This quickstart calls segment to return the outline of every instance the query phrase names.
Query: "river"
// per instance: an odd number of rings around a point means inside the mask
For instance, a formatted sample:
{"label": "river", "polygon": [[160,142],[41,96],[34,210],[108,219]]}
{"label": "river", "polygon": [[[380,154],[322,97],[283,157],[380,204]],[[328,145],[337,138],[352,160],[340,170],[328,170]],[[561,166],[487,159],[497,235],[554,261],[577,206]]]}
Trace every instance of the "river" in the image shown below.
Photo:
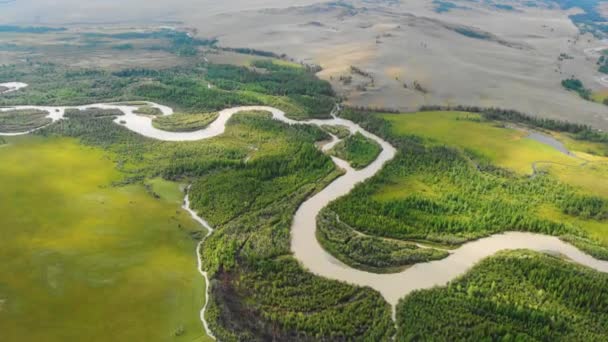
{"label": "river", "polygon": [[[353,170],[345,160],[332,157],[337,166],[344,170],[345,174],[337,178],[325,188],[302,203],[296,212],[291,227],[291,248],[296,259],[308,270],[317,275],[361,286],[368,286],[379,292],[394,309],[400,299],[413,291],[443,285],[468,271],[474,265],[481,260],[502,250],[519,249],[528,249],[541,252],[562,254],[573,261],[602,272],[608,272],[608,262],[595,259],[556,237],[522,232],[508,232],[469,242],[456,249],[445,259],[417,264],[399,273],[387,274],[376,274],[351,268],[338,260],[325,251],[316,239],[316,218],[319,212],[332,201],[349,193],[357,184],[370,178],[380,171],[385,163],[393,159],[396,154],[396,149],[378,136],[366,131],[351,121],[335,117],[325,120],[294,121],[286,117],[284,112],[276,108],[261,106],[253,106],[229,108],[221,111],[217,120],[206,128],[198,131],[177,133],[158,130],[152,126],[152,118],[134,114],[137,106],[121,104],[96,104],[77,107],[46,107],[26,106],[16,107],[12,109],[29,108],[36,108],[49,111],[49,115],[54,121],[62,119],[65,108],[96,108],[119,109],[125,114],[116,118],[115,122],[134,132],[150,138],[167,141],[193,141],[207,139],[221,135],[225,130],[227,121],[237,112],[257,110],[270,112],[274,119],[290,124],[327,125],[337,125],[346,126],[352,132],[359,132],[382,145],[382,151],[376,160],[362,170]],[[211,229],[207,223],[190,209],[186,198],[184,207],[207,229]],[[160,109],[164,115],[173,115],[173,109],[153,103],[146,104]],[[332,135],[332,146],[339,140]],[[206,327],[203,308],[201,316]],[[200,269],[201,274],[206,277],[206,273]]]}

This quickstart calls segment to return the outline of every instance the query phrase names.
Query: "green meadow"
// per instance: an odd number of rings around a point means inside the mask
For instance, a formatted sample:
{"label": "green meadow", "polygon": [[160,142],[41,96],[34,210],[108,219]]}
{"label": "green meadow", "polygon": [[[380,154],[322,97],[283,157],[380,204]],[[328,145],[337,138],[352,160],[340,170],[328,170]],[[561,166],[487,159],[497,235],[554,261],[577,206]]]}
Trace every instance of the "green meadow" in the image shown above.
{"label": "green meadow", "polygon": [[116,168],[110,153],[97,148],[86,147],[69,138],[43,138],[37,136],[6,139],[8,144],[0,149],[0,213],[0,260],[0,329],[3,341],[65,341],[69,340],[104,341],[208,341],[198,316],[204,302],[204,281],[196,269],[195,247],[197,243],[191,236],[202,229],[180,208],[182,197],[178,184],[155,179],[145,185],[111,186],[125,177]]}
{"label": "green meadow", "polygon": [[608,198],[608,182],[606,181],[608,178],[608,158],[603,158],[605,159],[594,162],[590,161],[582,165],[570,166],[555,164],[547,164],[542,166],[543,169],[559,178],[560,180],[577,188],[584,192]]}
{"label": "green meadow", "polygon": [[528,133],[522,130],[503,127],[495,122],[484,122],[479,115],[474,113],[446,111],[438,111],[436,112],[420,112],[409,114],[384,114],[380,116],[390,123],[393,133],[399,135],[416,135],[424,138],[436,144],[459,148],[487,159],[493,164],[524,174],[532,172],[532,163],[541,160],[576,165],[578,161],[557,151],[551,147],[527,138]]}

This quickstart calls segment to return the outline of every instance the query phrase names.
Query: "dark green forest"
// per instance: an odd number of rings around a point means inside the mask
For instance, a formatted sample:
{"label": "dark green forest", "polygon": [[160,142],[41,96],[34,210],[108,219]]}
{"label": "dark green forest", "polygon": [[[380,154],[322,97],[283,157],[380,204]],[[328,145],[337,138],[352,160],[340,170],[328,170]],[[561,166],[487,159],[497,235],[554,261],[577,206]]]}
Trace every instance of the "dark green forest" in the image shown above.
{"label": "dark green forest", "polygon": [[375,160],[382,150],[381,146],[379,144],[358,132],[349,136],[335,145],[329,153],[341,159],[348,161],[353,168],[357,169],[361,169],[367,166]]}
{"label": "dark green forest", "polygon": [[400,301],[397,311],[398,328],[397,341],[605,341],[608,334],[608,293],[605,289],[608,285],[608,275],[565,261],[557,257],[526,251],[513,251],[500,253],[483,261],[462,277],[451,282],[448,286],[415,292]]}
{"label": "dark green forest", "polygon": [[25,65],[0,66],[0,79],[19,79],[30,86],[18,92],[4,94],[0,100],[0,105],[4,106],[30,104],[28,105],[78,105],[102,102],[111,102],[141,100],[155,101],[171,106],[179,112],[192,113],[211,112],[238,105],[270,105],[286,111],[290,117],[297,119],[316,117],[328,117],[335,102],[330,84],[320,80],[305,68],[298,68],[276,64],[269,61],[256,63],[257,67],[253,69],[239,66],[210,64],[206,63],[160,70],[142,69],[130,69],[114,72],[92,69],[69,69],[55,64],[33,63]]}

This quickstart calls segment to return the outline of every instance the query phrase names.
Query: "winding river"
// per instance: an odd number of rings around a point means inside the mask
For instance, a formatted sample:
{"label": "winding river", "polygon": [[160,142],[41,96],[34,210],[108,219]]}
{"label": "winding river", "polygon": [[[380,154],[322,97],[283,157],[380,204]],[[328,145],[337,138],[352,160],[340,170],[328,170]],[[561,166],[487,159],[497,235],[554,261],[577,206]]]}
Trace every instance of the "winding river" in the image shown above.
{"label": "winding river", "polygon": [[[339,125],[347,127],[352,132],[359,132],[382,145],[382,151],[376,160],[364,169],[354,170],[346,161],[332,157],[337,166],[344,170],[345,174],[336,179],[321,191],[308,199],[301,205],[295,214],[291,229],[292,234],[291,247],[294,255],[305,268],[317,275],[346,282],[351,284],[370,287],[379,292],[394,309],[399,300],[414,290],[425,289],[443,285],[464,273],[481,260],[502,250],[527,249],[549,253],[558,253],[567,257],[572,261],[602,272],[608,272],[608,262],[597,260],[555,237],[529,233],[513,232],[498,234],[467,243],[456,249],[445,259],[417,264],[399,273],[387,274],[375,274],[351,268],[338,260],[325,251],[316,239],[316,218],[319,212],[332,201],[349,193],[357,184],[370,178],[380,171],[384,164],[393,159],[396,154],[395,148],[379,137],[363,129],[351,121],[335,117],[325,120],[294,121],[286,117],[284,112],[276,108],[260,106],[238,107],[220,111],[218,119],[205,129],[193,132],[173,133],[160,130],[153,127],[151,118],[134,114],[137,106],[122,104],[96,104],[78,107],[47,107],[23,106],[10,108],[36,108],[49,111],[49,117],[55,121],[62,119],[66,108],[104,108],[121,110],[125,115],[117,117],[115,122],[134,132],[150,138],[168,141],[193,141],[211,138],[222,134],[225,130],[226,122],[235,114],[242,111],[259,110],[270,112],[274,119],[290,124],[327,125]],[[207,228],[210,235],[213,229],[189,207],[187,195],[183,206],[199,223]],[[171,108],[153,103],[146,104],[160,109],[164,115],[174,114]],[[206,279],[208,275],[201,269],[199,244],[197,251],[199,271]],[[322,147],[324,151],[339,141],[336,137],[332,135],[332,142]],[[201,318],[208,333],[213,337],[204,319],[206,304],[201,313]]]}

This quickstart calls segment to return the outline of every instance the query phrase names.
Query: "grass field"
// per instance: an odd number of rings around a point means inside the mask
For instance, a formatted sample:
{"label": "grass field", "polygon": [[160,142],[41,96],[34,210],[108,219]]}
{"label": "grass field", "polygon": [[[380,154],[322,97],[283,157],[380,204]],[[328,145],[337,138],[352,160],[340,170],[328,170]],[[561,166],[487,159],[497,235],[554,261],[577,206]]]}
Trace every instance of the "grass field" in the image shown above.
{"label": "grass field", "polygon": [[382,114],[381,117],[389,121],[392,125],[393,133],[400,135],[417,135],[431,140],[437,143],[468,150],[498,166],[510,169],[519,173],[528,174],[532,172],[532,163],[539,160],[557,162],[575,165],[579,162],[575,158],[564,155],[551,147],[527,138],[527,133],[521,130],[499,127],[494,123],[481,121],[479,115],[465,112],[420,112],[409,114]]}
{"label": "grass field", "polygon": [[577,188],[584,192],[598,196],[608,198],[608,161],[604,162],[597,162],[575,167],[560,165],[547,165],[545,169],[552,174],[556,175],[560,180]]}
{"label": "grass field", "polygon": [[551,134],[558,140],[562,142],[569,150],[574,151],[583,158],[588,159],[590,154],[597,156],[608,156],[608,145],[600,143],[574,139],[566,133],[552,132]]}
{"label": "grass field", "polygon": [[108,154],[100,150],[80,145],[73,140],[60,138],[23,137],[7,139],[9,145],[0,149],[0,213],[0,260],[0,329],[3,341],[60,341],[75,340],[98,341],[208,341],[199,319],[199,311],[204,302],[204,281],[196,271],[195,242],[190,235],[201,229],[180,207],[182,195],[177,184],[155,179],[148,183],[156,196],[140,184],[112,188],[111,183],[123,179]]}

